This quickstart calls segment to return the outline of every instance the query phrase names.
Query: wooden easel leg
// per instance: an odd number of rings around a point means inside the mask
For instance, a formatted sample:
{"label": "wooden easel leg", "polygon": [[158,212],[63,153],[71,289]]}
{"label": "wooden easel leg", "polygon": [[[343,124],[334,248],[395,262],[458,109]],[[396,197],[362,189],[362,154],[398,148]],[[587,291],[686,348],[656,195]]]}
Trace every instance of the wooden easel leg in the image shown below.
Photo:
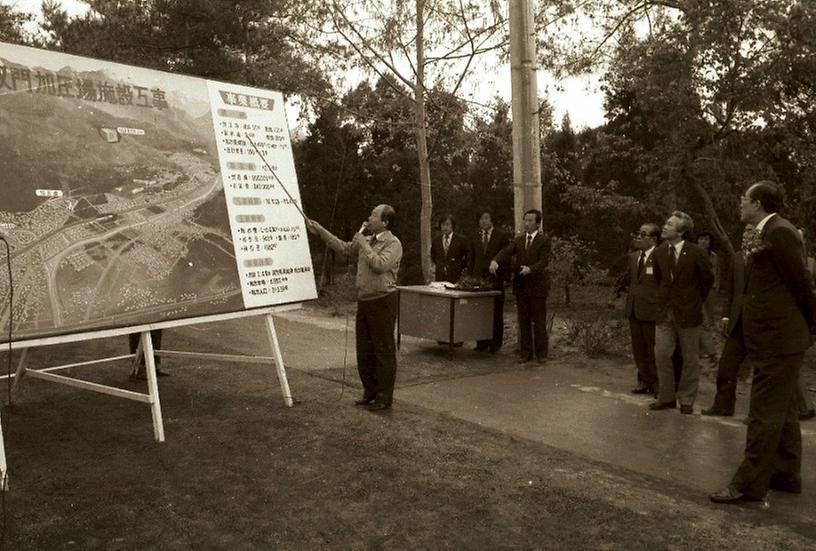
{"label": "wooden easel leg", "polygon": [[144,350],[145,366],[153,423],[155,440],[158,442],[164,442],[165,438],[164,436],[163,423],[159,395],[157,381],[156,369],[151,336],[149,330],[141,333],[141,349]]}
{"label": "wooden easel leg", "polygon": [[12,387],[11,401],[13,402],[14,397],[16,394],[23,377],[24,377],[26,370],[27,356],[29,348],[26,348],[22,350],[21,354],[15,374],[14,381]]}
{"label": "wooden easel leg", "polygon": [[0,423],[0,491],[8,491],[8,476],[3,434],[2,426]]}
{"label": "wooden easel leg", "polygon": [[278,378],[283,395],[285,404],[289,407],[293,407],[293,401],[286,374],[281,351],[273,319],[271,314],[267,314],[266,317],[267,330],[274,359]]}

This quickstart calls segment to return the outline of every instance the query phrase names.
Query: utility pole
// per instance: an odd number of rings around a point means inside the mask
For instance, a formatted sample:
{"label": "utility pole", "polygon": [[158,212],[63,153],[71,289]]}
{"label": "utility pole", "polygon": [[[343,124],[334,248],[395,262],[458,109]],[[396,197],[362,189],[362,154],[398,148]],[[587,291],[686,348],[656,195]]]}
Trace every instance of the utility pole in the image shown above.
{"label": "utility pole", "polygon": [[523,212],[530,209],[542,209],[539,125],[539,109],[537,91],[537,54],[533,5],[533,0],[509,0],[512,110],[514,219],[516,232],[522,231]]}

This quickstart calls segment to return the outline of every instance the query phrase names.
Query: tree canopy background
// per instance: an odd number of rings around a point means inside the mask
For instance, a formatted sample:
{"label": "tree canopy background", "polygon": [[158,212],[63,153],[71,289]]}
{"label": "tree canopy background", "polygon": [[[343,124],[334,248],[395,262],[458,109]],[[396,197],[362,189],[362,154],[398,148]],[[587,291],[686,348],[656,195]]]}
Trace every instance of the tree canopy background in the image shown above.
{"label": "tree canopy background", "polygon": [[[593,3],[539,2],[541,64],[561,75],[590,70],[601,74],[607,123],[597,128],[574,129],[568,117],[553,122],[551,105],[541,104],[542,149],[541,154],[545,228],[557,238],[582,242],[582,261],[608,268],[627,250],[630,232],[646,221],[660,222],[675,208],[692,214],[698,230],[713,231],[719,247],[729,253],[741,233],[737,212],[738,197],[749,182],[768,178],[783,184],[788,200],[785,214],[804,229],[813,243],[816,193],[816,2],[783,0],[602,0]],[[403,283],[421,281],[419,234],[420,197],[415,108],[407,83],[384,71],[348,90],[336,85],[345,58],[351,59],[350,43],[332,37],[332,21],[337,19],[336,4],[306,0],[241,1],[209,0],[90,0],[88,15],[70,18],[49,0],[44,5],[44,34],[31,36],[22,29],[27,17],[0,5],[0,40],[278,90],[303,100],[307,130],[294,147],[305,211],[342,237],[350,237],[375,204],[387,201],[398,210],[398,233],[405,246]],[[512,163],[511,116],[508,104],[500,98],[481,106],[458,96],[458,83],[442,77],[426,83],[428,151],[433,188],[433,220],[445,213],[454,213],[464,234],[475,231],[477,207],[491,206],[500,225],[512,228]],[[557,34],[569,21],[592,21],[591,30]],[[498,13],[501,8],[485,0],[483,10]],[[412,2],[400,0],[400,9],[410,13]],[[443,44],[445,36],[431,35],[431,43]],[[496,35],[506,31],[499,19]],[[465,78],[480,78],[471,71]]]}

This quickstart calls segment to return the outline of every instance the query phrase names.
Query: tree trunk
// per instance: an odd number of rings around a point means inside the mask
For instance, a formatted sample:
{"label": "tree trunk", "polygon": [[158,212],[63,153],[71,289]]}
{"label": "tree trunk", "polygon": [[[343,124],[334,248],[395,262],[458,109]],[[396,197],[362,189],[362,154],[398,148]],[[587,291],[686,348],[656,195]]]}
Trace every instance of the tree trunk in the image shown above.
{"label": "tree trunk", "polygon": [[424,67],[425,63],[424,46],[424,14],[425,0],[416,0],[416,21],[417,25],[416,44],[416,77],[414,91],[416,107],[416,115],[415,126],[419,167],[421,208],[420,213],[420,255],[423,278],[426,283],[431,281],[431,261],[430,257],[432,202],[430,169],[429,165],[427,139],[427,118],[425,104]]}

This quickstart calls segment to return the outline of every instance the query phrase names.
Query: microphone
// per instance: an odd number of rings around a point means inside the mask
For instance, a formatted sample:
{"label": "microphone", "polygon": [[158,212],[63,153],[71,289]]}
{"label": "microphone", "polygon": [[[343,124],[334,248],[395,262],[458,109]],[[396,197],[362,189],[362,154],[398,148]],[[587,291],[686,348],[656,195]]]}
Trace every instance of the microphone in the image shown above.
{"label": "microphone", "polygon": [[359,234],[363,234],[367,228],[367,223],[365,222],[363,222],[360,228],[357,233]]}

